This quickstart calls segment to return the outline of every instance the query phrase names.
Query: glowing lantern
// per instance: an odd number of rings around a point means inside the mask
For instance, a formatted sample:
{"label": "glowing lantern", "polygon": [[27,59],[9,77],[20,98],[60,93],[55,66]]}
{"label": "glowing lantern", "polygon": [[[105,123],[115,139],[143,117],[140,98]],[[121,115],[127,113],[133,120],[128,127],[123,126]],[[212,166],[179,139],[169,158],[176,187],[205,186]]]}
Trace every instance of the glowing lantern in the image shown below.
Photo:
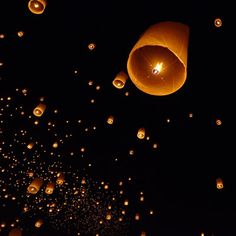
{"label": "glowing lantern", "polygon": [[114,120],[114,117],[111,115],[110,115],[107,120],[108,125],[109,124],[113,124]]}
{"label": "glowing lantern", "polygon": [[111,214],[107,214],[106,217],[107,220],[111,220]]}
{"label": "glowing lantern", "polygon": [[62,173],[59,173],[58,176],[57,181],[56,179],[56,183],[59,185],[62,185],[65,181],[64,177],[66,176]]}
{"label": "glowing lantern", "polygon": [[9,233],[9,236],[21,236],[22,235],[22,231],[20,229],[16,228],[12,229],[11,229]]}
{"label": "glowing lantern", "polygon": [[96,45],[95,43],[91,43],[88,45],[88,49],[91,50],[91,51],[95,49]]}
{"label": "glowing lantern", "polygon": [[221,27],[222,25],[222,20],[220,18],[216,18],[214,21],[215,28],[216,27]]}
{"label": "glowing lantern", "polygon": [[35,178],[32,182],[28,187],[27,189],[29,193],[34,194],[36,194],[40,189],[43,183],[43,180],[40,178]]}
{"label": "glowing lantern", "polygon": [[124,87],[126,82],[128,78],[128,75],[124,72],[122,71],[118,73],[112,83],[116,88],[121,89]]}
{"label": "glowing lantern", "polygon": [[135,215],[135,220],[138,220],[136,221],[140,220],[140,215],[141,214],[137,213]]}
{"label": "glowing lantern", "polygon": [[32,142],[28,144],[27,147],[28,149],[32,149],[34,145],[34,143]]}
{"label": "glowing lantern", "polygon": [[145,137],[145,129],[144,128],[140,128],[138,131],[137,136],[139,139],[144,139]]}
{"label": "glowing lantern", "polygon": [[141,236],[146,236],[146,232],[142,231],[141,234]]}
{"label": "glowing lantern", "polygon": [[35,222],[35,226],[36,228],[40,228],[42,226],[43,222],[43,221],[44,220],[40,219]]}
{"label": "glowing lantern", "polygon": [[24,36],[24,32],[22,31],[18,31],[17,33],[18,37],[23,37]]}
{"label": "glowing lantern", "polygon": [[33,114],[38,117],[41,117],[43,114],[45,110],[46,106],[46,105],[41,103],[33,110]]}
{"label": "glowing lantern", "polygon": [[129,201],[127,200],[125,200],[124,203],[125,206],[128,206],[129,205]]}
{"label": "glowing lantern", "polygon": [[224,185],[223,184],[223,180],[221,178],[217,178],[216,181],[216,185],[217,189],[223,189]]}
{"label": "glowing lantern", "polygon": [[54,190],[54,183],[53,182],[49,182],[46,187],[45,192],[45,193],[49,194],[52,194]]}
{"label": "glowing lantern", "polygon": [[44,12],[47,2],[46,4],[46,0],[30,0],[28,3],[28,7],[31,12],[35,14],[42,14]]}
{"label": "glowing lantern", "polygon": [[161,22],[150,27],[144,32],[129,54],[127,65],[128,75],[137,88],[146,93],[152,95],[157,95],[159,96],[168,95],[175,92],[182,87],[185,82],[187,74],[187,56],[189,32],[189,27],[181,23],[175,22]]}
{"label": "glowing lantern", "polygon": [[52,146],[53,148],[57,148],[58,146],[58,142],[54,142]]}

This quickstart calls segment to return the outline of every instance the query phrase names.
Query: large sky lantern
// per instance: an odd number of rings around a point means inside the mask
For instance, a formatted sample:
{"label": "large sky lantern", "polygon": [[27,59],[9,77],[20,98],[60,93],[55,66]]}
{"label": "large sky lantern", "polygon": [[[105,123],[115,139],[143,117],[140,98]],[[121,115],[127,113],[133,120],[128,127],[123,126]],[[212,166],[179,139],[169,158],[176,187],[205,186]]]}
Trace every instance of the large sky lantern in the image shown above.
{"label": "large sky lantern", "polygon": [[30,0],[28,3],[28,7],[31,12],[35,14],[42,14],[44,11],[47,4],[46,0]]}
{"label": "large sky lantern", "polygon": [[127,65],[127,70],[131,80],[137,88],[146,93],[151,95],[162,96],[172,94],[181,88],[186,81],[187,73],[187,54],[188,50],[189,28],[186,24],[168,21],[155,24],[149,27],[141,36],[131,51],[128,58]]}
{"label": "large sky lantern", "polygon": [[43,184],[43,180],[40,178],[35,178],[28,187],[27,189],[29,193],[34,194],[36,194],[40,189]]}

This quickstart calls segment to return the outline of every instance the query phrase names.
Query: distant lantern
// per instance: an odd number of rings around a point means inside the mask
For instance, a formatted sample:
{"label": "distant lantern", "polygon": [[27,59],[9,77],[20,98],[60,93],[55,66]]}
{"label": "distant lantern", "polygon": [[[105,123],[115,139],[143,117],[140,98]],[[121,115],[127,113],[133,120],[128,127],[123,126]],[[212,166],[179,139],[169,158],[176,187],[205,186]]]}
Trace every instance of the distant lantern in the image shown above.
{"label": "distant lantern", "polygon": [[220,18],[216,18],[214,21],[215,28],[216,27],[218,28],[222,26],[222,20]]}
{"label": "distant lantern", "polygon": [[124,87],[126,82],[128,78],[128,75],[123,71],[122,71],[118,73],[115,78],[112,82],[112,83],[116,88],[121,89]]}
{"label": "distant lantern", "polygon": [[107,120],[108,125],[109,124],[113,124],[114,120],[114,116],[110,115]]}
{"label": "distant lantern", "polygon": [[222,121],[219,119],[216,120],[216,125],[218,126],[222,125]]}
{"label": "distant lantern", "polygon": [[189,27],[181,23],[168,21],[169,22],[163,22],[153,25],[146,30],[142,35],[131,51],[128,58],[127,65],[128,75],[137,88],[146,93],[152,95],[162,96],[172,94],[181,88],[186,81],[187,73],[187,53],[188,49]]}
{"label": "distant lantern", "polygon": [[18,37],[23,37],[24,36],[24,32],[22,31],[18,31],[17,33]]}
{"label": "distant lantern", "polygon": [[65,181],[65,175],[63,173],[59,173],[58,176],[57,181],[56,179],[56,183],[59,185],[62,185]]}
{"label": "distant lantern", "polygon": [[138,213],[135,214],[135,219],[136,221],[140,220],[140,214]]}
{"label": "distant lantern", "polygon": [[28,3],[28,7],[31,12],[35,14],[42,14],[44,12],[46,5],[47,5],[46,0],[30,0]]}
{"label": "distant lantern", "polygon": [[28,144],[27,147],[28,149],[32,149],[34,145],[34,143],[32,142]]}
{"label": "distant lantern", "polygon": [[146,232],[142,231],[140,236],[146,236]]}
{"label": "distant lantern", "polygon": [[125,200],[124,203],[125,206],[128,206],[129,205],[129,201],[127,200]]}
{"label": "distant lantern", "polygon": [[47,194],[52,194],[54,190],[54,183],[53,182],[49,182],[46,187],[45,192]]}
{"label": "distant lantern", "polygon": [[22,231],[20,229],[16,228],[12,229],[11,229],[9,233],[9,236],[21,236],[22,235]]}
{"label": "distant lantern", "polygon": [[53,148],[57,148],[58,146],[58,142],[54,142],[52,146]]}
{"label": "distant lantern", "polygon": [[42,116],[46,108],[46,105],[41,103],[37,105],[38,106],[34,108],[33,113],[35,116],[40,117]]}
{"label": "distant lantern", "polygon": [[217,189],[223,189],[224,188],[223,181],[221,178],[217,178],[216,181],[216,185]]}
{"label": "distant lantern", "polygon": [[137,137],[140,139],[144,139],[145,137],[145,129],[144,128],[140,128],[137,133]]}
{"label": "distant lantern", "polygon": [[95,43],[91,43],[88,45],[88,49],[91,50],[91,51],[95,49],[96,45]]}
{"label": "distant lantern", "polygon": [[28,187],[27,189],[29,193],[34,194],[36,194],[40,189],[43,183],[43,180],[40,178],[35,178]]}
{"label": "distant lantern", "polygon": [[35,226],[36,228],[40,228],[43,224],[43,220],[41,219],[40,219],[35,222]]}

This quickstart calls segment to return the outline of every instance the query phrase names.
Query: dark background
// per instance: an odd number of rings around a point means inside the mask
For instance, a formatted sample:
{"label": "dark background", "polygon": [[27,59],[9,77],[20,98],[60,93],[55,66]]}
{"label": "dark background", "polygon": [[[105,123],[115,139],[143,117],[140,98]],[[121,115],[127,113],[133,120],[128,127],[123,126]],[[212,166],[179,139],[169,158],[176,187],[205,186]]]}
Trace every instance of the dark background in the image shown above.
{"label": "dark background", "polygon": [[[137,226],[133,219],[128,225],[127,235],[139,235],[142,230],[151,236],[164,235],[199,235],[232,236],[236,235],[235,222],[236,217],[235,188],[236,177],[234,159],[235,155],[234,140],[235,127],[234,102],[235,98],[234,87],[234,62],[233,58],[235,48],[233,40],[234,19],[230,12],[231,6],[225,1],[158,1],[127,2],[117,1],[113,2],[89,1],[49,1],[45,11],[42,15],[34,15],[27,9],[27,1],[0,1],[0,33],[4,33],[5,38],[0,40],[0,59],[4,64],[0,69],[0,88],[1,96],[16,96],[15,104],[23,104],[28,111],[36,105],[40,96],[45,96],[48,110],[43,118],[45,122],[51,119],[53,107],[57,107],[61,111],[59,120],[63,123],[66,119],[75,120],[80,117],[85,121],[83,128],[95,124],[99,127],[93,136],[78,133],[76,128],[71,124],[70,130],[76,134],[69,144],[61,151],[62,155],[69,150],[78,150],[77,140],[86,146],[88,151],[87,155],[94,165],[87,174],[93,178],[106,178],[111,183],[131,175],[133,180],[132,187],[127,191],[130,199],[134,199],[136,192],[142,189],[145,193],[145,204],[139,209],[143,216],[142,220]],[[186,82],[180,90],[173,94],[161,97],[148,95],[137,89],[129,79],[124,89],[119,90],[112,86],[112,81],[120,70],[126,71],[126,65],[129,53],[141,34],[151,25],[163,21],[177,21],[188,25],[190,29],[187,76]],[[46,223],[41,231],[33,230],[33,219],[22,216],[22,223],[25,234],[44,235],[62,235]],[[14,206],[8,201],[0,210],[0,220],[9,219],[19,214],[18,205]],[[43,128],[35,130],[27,121],[23,127],[39,137],[46,143],[52,143],[51,136],[47,135]],[[11,132],[21,128],[22,120],[16,118],[11,121],[11,128],[2,136],[2,140],[11,140]],[[139,127],[145,127],[149,140],[137,140],[136,134]],[[22,89],[26,88],[30,91],[27,97],[15,95],[15,88]],[[218,191],[215,182],[219,176],[224,180],[224,190]],[[74,159],[69,161],[75,169],[88,164]],[[113,126],[106,125],[106,120],[110,113],[114,115],[115,121]],[[214,27],[214,20],[217,16],[222,19],[223,25],[219,28]],[[87,47],[92,41],[97,47],[91,52]],[[135,158],[131,159],[128,154],[130,149],[135,150]],[[58,131],[65,132],[65,125],[59,123]],[[147,213],[151,207],[156,214],[151,218]],[[17,31],[24,31],[24,37],[17,37]],[[216,125],[217,118],[223,122],[221,126]],[[152,148],[153,143],[158,143],[158,150]],[[94,86],[87,86],[90,79],[94,82]],[[135,203],[131,207],[136,210],[140,205]],[[13,146],[13,153],[22,151]],[[2,235],[6,234],[9,229],[2,229]],[[96,99],[95,105],[90,103],[90,99]],[[68,160],[63,160],[66,169]],[[98,84],[101,90],[94,89]],[[189,113],[193,113],[193,117],[189,118]],[[172,122],[166,123],[168,117]],[[119,158],[114,162],[114,156]],[[128,90],[129,96],[124,95]]]}

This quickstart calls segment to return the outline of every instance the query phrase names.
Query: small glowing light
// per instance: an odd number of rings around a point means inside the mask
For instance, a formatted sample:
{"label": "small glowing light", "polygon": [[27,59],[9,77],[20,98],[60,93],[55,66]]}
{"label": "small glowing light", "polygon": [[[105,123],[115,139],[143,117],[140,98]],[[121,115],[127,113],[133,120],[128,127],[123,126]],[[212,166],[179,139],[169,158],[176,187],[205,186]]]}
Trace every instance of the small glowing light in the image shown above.
{"label": "small glowing light", "polygon": [[216,27],[221,27],[222,25],[222,20],[220,18],[216,18],[214,21],[215,28]]}
{"label": "small glowing light", "polygon": [[101,87],[98,85],[96,86],[96,90],[100,90]]}
{"label": "small glowing light", "polygon": [[125,96],[129,96],[129,92],[125,92]]}
{"label": "small glowing light", "polygon": [[170,123],[171,120],[168,118],[166,120],[167,123]]}
{"label": "small glowing light", "polygon": [[110,186],[106,184],[105,186],[104,184],[104,189],[106,189],[106,191],[109,187]]}
{"label": "small glowing light", "polygon": [[18,31],[17,33],[18,37],[23,37],[24,36],[24,32],[22,31]]}
{"label": "small glowing light", "polygon": [[33,124],[38,125],[39,123],[39,121],[37,120],[33,122],[35,123]]}
{"label": "small glowing light", "polygon": [[135,215],[135,220],[138,220],[136,221],[140,220],[140,215],[141,214],[137,213]]}
{"label": "small glowing light", "polygon": [[130,149],[132,150],[129,150],[129,155],[134,155],[134,150]]}
{"label": "small glowing light", "polygon": [[95,43],[91,43],[88,45],[88,49],[91,50],[91,51],[95,49],[96,45]]}
{"label": "small glowing light", "polygon": [[106,217],[107,220],[111,220],[111,214],[107,214]]}
{"label": "small glowing light", "polygon": [[0,66],[3,66],[3,62],[0,62]]}
{"label": "small glowing light", "polygon": [[128,206],[129,205],[129,201],[127,200],[125,200],[124,203],[125,206]]}
{"label": "small glowing light", "polygon": [[158,145],[157,143],[154,143],[153,146],[154,149],[157,149]]}
{"label": "small glowing light", "polygon": [[219,119],[216,120],[216,125],[218,126],[222,125],[222,121]]}
{"label": "small glowing light", "polygon": [[140,201],[144,202],[142,201],[144,201],[144,196],[140,196]]}
{"label": "small glowing light", "polygon": [[159,73],[161,72],[163,63],[161,62],[162,63],[157,63],[155,67],[153,68],[152,73],[155,75],[161,74]]}
{"label": "small glowing light", "polygon": [[90,80],[88,83],[89,86],[92,86],[93,85],[93,81]]}
{"label": "small glowing light", "polygon": [[154,214],[154,211],[152,210],[150,210],[149,214],[152,215]]}
{"label": "small glowing light", "polygon": [[0,39],[6,38],[5,37],[5,35],[1,33],[0,35]]}
{"label": "small glowing light", "polygon": [[202,233],[201,232],[201,236],[204,236],[206,234]]}
{"label": "small glowing light", "polygon": [[96,101],[93,99],[91,99],[90,102],[93,103]]}
{"label": "small glowing light", "polygon": [[54,142],[52,146],[54,148],[58,148],[58,142]]}

